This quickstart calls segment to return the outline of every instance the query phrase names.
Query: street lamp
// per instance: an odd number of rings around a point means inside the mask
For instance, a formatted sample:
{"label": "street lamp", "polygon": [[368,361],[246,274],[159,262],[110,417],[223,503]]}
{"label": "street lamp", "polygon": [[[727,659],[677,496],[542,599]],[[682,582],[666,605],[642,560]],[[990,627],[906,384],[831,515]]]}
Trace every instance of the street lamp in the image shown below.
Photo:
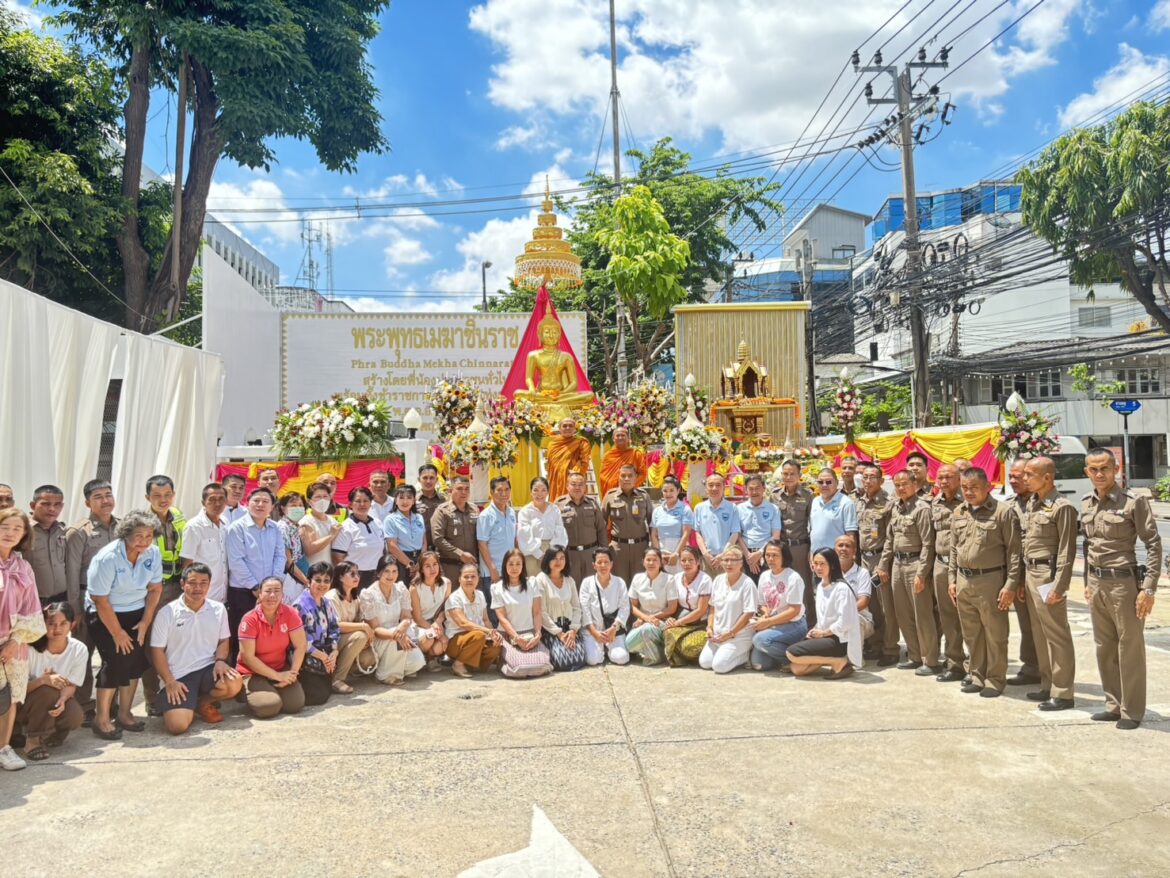
{"label": "street lamp", "polygon": [[482,309],[485,313],[487,310],[487,298],[486,275],[486,270],[492,267],[493,263],[489,260],[481,261],[482,300]]}
{"label": "street lamp", "polygon": [[412,440],[416,438],[417,432],[422,424],[421,416],[417,409],[412,407],[405,415],[403,419],[403,424],[407,431],[407,438]]}

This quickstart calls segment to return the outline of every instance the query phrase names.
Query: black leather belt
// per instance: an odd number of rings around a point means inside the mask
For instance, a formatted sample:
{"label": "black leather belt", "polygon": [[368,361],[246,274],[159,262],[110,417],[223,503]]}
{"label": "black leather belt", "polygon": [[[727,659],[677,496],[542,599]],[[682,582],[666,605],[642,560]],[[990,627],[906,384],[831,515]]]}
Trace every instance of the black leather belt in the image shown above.
{"label": "black leather belt", "polygon": [[572,551],[586,551],[597,547],[597,543],[593,544],[578,546],[567,546],[566,548]]}
{"label": "black leather belt", "polygon": [[921,555],[920,551],[916,552],[897,552],[893,553],[895,558],[898,560],[904,561],[912,559],[920,559]]}
{"label": "black leather belt", "polygon": [[802,546],[811,544],[811,539],[794,539],[782,538],[783,545],[791,546]]}
{"label": "black leather belt", "polygon": [[1136,567],[1116,568],[1101,568],[1089,565],[1088,570],[1092,575],[1098,578],[1111,579],[1119,579],[1136,578],[1137,574]]}
{"label": "black leather belt", "polygon": [[1005,565],[998,566],[989,568],[977,568],[957,567],[958,572],[967,577],[971,577],[990,574],[1005,570]]}
{"label": "black leather belt", "polygon": [[936,562],[939,562],[945,565],[949,563],[949,555],[936,554]]}
{"label": "black leather belt", "polygon": [[616,538],[612,538],[613,542],[626,545],[634,545],[649,541],[649,536],[632,539]]}
{"label": "black leather belt", "polygon": [[1025,564],[1029,567],[1033,568],[1046,567],[1055,567],[1055,559],[1051,558],[1045,558],[1043,559],[1025,559]]}

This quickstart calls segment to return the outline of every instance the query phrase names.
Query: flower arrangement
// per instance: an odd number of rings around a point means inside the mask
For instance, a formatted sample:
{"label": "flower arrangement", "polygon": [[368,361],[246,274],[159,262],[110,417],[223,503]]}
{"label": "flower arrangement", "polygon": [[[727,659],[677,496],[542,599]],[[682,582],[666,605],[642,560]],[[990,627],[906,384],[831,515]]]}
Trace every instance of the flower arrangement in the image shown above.
{"label": "flower arrangement", "polygon": [[428,399],[435,419],[437,432],[440,439],[451,436],[457,431],[469,425],[474,419],[478,390],[464,379],[449,380],[440,378]]}
{"label": "flower arrangement", "polygon": [[491,467],[500,468],[510,467],[516,462],[517,438],[507,427],[501,424],[495,424],[482,431],[464,427],[457,430],[445,440],[444,447],[451,460],[451,466],[486,464]]}
{"label": "flower arrangement", "polygon": [[767,465],[771,467],[777,467],[781,465],[785,459],[791,456],[791,452],[787,452],[781,448],[768,446],[755,449],[752,455],[755,461],[758,463]]}
{"label": "flower arrangement", "polygon": [[547,409],[521,397],[511,401],[503,396],[498,396],[487,402],[486,420],[491,426],[500,425],[520,439],[539,444],[547,434],[551,432],[553,425],[549,418]]}
{"label": "flower arrangement", "polygon": [[573,411],[573,415],[578,424],[578,431],[581,436],[589,440],[592,445],[600,445],[605,441],[612,440],[612,429],[609,429],[603,415],[604,397],[599,397],[600,404],[595,406],[587,406]]}
{"label": "flower arrangement", "polygon": [[701,429],[677,427],[668,431],[665,438],[665,453],[673,460],[694,463],[710,460],[725,460],[731,457],[730,443],[719,428],[707,427]]}
{"label": "flower arrangement", "polygon": [[861,393],[854,381],[849,375],[847,369],[842,369],[838,380],[831,412],[833,418],[843,431],[847,443],[851,443],[854,438],[854,429],[860,417],[861,405]]}
{"label": "flower arrangement", "polygon": [[666,388],[652,380],[646,379],[635,384],[627,390],[625,398],[625,426],[630,430],[632,442],[642,445],[653,445],[662,444],[666,433],[674,424],[674,407],[671,395]]}
{"label": "flower arrangement", "polygon": [[1059,436],[1056,432],[1056,418],[1046,416],[1037,411],[1029,411],[1022,407],[1017,411],[1005,411],[1000,417],[1000,435],[996,450],[997,457],[1001,460],[1012,458],[1029,458],[1050,454],[1059,450]]}
{"label": "flower arrangement", "polygon": [[278,413],[271,433],[274,449],[280,458],[296,458],[304,460],[351,460],[357,457],[393,453],[394,447],[390,432],[391,411],[387,402],[364,394],[354,395],[338,394],[326,400],[307,403]]}
{"label": "flower arrangement", "polygon": [[[779,490],[782,486],[782,474],[781,465],[789,459],[795,462],[801,467],[801,480],[804,485],[815,490],[815,482],[817,473],[827,465],[828,461],[824,453],[818,448],[814,446],[797,448],[787,447],[781,450],[781,458],[772,464],[773,468],[765,477],[768,490],[773,491]],[[777,449],[767,449],[772,452]]]}

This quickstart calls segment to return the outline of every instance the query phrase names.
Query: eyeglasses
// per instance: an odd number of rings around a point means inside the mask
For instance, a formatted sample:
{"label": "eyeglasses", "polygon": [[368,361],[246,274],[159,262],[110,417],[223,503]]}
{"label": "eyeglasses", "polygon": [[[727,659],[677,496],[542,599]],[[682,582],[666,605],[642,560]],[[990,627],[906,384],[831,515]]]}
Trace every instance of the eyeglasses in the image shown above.
{"label": "eyeglasses", "polygon": [[835,481],[829,480],[817,480],[817,485],[831,485],[835,484]]}

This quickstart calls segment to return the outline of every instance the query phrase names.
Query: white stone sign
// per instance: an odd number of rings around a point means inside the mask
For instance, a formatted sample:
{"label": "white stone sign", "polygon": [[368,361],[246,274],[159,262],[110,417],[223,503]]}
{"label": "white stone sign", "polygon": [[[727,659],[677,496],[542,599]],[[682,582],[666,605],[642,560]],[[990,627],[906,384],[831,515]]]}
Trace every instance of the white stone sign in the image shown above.
{"label": "white stone sign", "polygon": [[[438,379],[464,378],[491,395],[500,392],[520,346],[530,315],[517,313],[462,313],[440,314],[367,313],[342,314],[288,313],[282,315],[282,404],[287,407],[326,398],[341,391],[364,392],[387,399],[399,421],[411,407],[416,408],[424,420],[420,435],[433,437],[433,420],[427,399]],[[586,316],[578,311],[558,313],[577,358],[584,365],[586,357]]]}

